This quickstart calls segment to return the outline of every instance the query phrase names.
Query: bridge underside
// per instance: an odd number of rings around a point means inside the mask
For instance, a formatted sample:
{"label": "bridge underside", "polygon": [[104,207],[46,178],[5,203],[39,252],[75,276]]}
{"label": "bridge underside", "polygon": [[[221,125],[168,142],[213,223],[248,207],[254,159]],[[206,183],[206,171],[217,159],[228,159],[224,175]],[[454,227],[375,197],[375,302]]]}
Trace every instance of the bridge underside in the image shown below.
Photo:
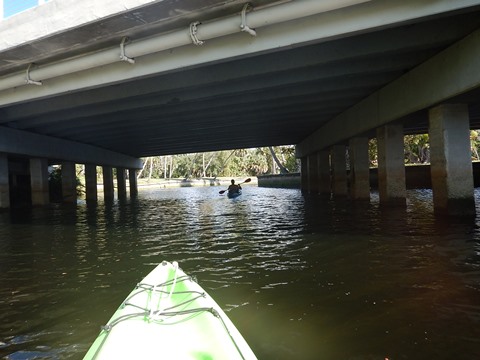
{"label": "bridge underside", "polygon": [[[428,128],[425,114],[429,106],[446,101],[465,101],[470,105],[471,127],[478,127],[480,118],[476,89],[480,82],[477,74],[465,62],[473,63],[479,47],[476,32],[480,24],[480,8],[464,5],[472,2],[460,1],[453,5],[440,2],[443,7],[416,4],[414,0],[385,3],[370,2],[257,28],[257,37],[241,32],[206,40],[204,46],[184,45],[135,57],[135,65],[119,61],[97,67],[94,63],[86,70],[70,72],[48,79],[42,79],[42,68],[50,66],[48,53],[35,53],[36,57],[5,61],[10,66],[0,67],[0,74],[34,63],[29,75],[33,80],[43,81],[43,86],[24,85],[0,91],[0,134],[9,139],[14,133],[19,143],[35,134],[38,148],[26,149],[6,143],[0,150],[9,153],[36,153],[47,144],[58,154],[65,154],[66,147],[53,147],[52,143],[71,141],[77,149],[87,146],[135,157],[297,143],[299,157],[362,133],[374,134],[375,127],[391,121],[402,121],[406,133],[426,132]],[[241,4],[230,5],[229,10],[240,23]],[[175,20],[182,25],[192,18],[191,14]],[[71,55],[65,46],[63,56],[78,55],[78,44]],[[164,29],[172,30],[177,25],[170,21]],[[98,155],[92,159],[85,155],[84,163],[93,160],[98,163]],[[110,163],[110,152],[99,157]],[[22,72],[15,75],[22,81],[26,74]],[[7,59],[14,49],[1,54]],[[198,29],[198,38],[202,36],[202,23]],[[80,161],[73,153],[70,160]],[[51,56],[58,62],[59,53]],[[136,38],[130,38],[130,44],[135,44]],[[155,31],[164,30],[157,24]],[[128,56],[129,43],[124,48]]]}
{"label": "bridge underside", "polygon": [[[480,73],[477,68],[480,55],[480,0],[434,1],[402,0],[386,2],[362,0],[308,1],[252,1],[253,9],[245,7],[246,2],[212,0],[206,3],[166,0],[155,2],[30,41],[0,51],[0,151],[8,156],[48,158],[50,162],[68,161],[112,167],[140,168],[138,157],[277,145],[296,144],[299,158],[314,170],[320,153],[342,154],[341,148],[356,138],[387,138],[394,133],[410,134],[431,131],[433,119],[449,118],[450,108],[436,111],[441,114],[433,117],[432,109],[444,104],[462,104],[467,114],[467,128],[480,128]],[[32,12],[0,23],[1,31],[26,23],[26,17],[37,19],[51,11],[52,1]],[[86,0],[80,4],[87,8],[94,0]],[[385,143],[386,158],[390,150]]]}

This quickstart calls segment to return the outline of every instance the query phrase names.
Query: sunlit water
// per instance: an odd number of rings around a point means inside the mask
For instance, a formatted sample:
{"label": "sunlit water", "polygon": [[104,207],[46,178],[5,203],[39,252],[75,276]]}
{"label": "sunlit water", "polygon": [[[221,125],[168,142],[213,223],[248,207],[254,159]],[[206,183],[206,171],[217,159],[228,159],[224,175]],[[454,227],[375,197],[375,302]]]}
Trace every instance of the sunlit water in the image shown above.
{"label": "sunlit water", "polygon": [[[299,190],[270,189],[245,186],[243,195],[234,201],[219,195],[216,187],[143,190],[137,200],[92,207],[80,202],[77,206],[52,205],[48,208],[24,209],[0,214],[0,358],[15,360],[48,359],[81,359],[103,325],[137,282],[162,260],[177,260],[186,273],[196,276],[199,282],[226,311],[260,359],[480,359],[480,243],[479,218],[461,221],[434,218],[430,191],[410,191],[407,208],[383,208],[378,205],[378,196],[373,193],[370,204],[354,204],[340,201],[326,202],[314,197],[304,197]],[[152,351],[161,354],[161,347],[152,344]],[[476,196],[480,204],[480,193],[477,189]]]}

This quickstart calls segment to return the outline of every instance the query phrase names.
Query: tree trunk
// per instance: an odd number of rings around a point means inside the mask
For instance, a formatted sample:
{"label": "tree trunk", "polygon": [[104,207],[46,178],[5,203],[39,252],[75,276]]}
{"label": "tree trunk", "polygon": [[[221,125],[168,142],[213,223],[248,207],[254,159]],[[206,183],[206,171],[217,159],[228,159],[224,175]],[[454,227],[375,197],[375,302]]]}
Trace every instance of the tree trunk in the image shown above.
{"label": "tree trunk", "polygon": [[153,170],[153,157],[150,157],[150,166],[149,170],[148,183],[151,179]]}
{"label": "tree trunk", "polygon": [[283,174],[289,173],[289,172],[281,163],[277,157],[273,149],[274,148],[270,146],[269,148],[273,159],[279,168],[280,169],[280,173]]}

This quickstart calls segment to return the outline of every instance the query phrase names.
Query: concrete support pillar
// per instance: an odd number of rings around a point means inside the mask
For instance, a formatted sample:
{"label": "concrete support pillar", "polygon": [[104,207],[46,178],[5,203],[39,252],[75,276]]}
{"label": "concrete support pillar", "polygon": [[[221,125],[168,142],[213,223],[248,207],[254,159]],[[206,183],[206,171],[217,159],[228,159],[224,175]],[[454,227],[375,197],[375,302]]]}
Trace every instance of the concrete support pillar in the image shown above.
{"label": "concrete support pillar", "polygon": [[429,135],[431,154],[431,173],[435,213],[460,216],[467,216],[475,214],[473,173],[471,159],[468,105],[460,104],[449,104],[435,107],[429,111]]}
{"label": "concrete support pillar", "polygon": [[61,167],[62,183],[62,192],[63,202],[76,203],[77,199],[76,178],[75,163],[71,162],[64,162]]}
{"label": "concrete support pillar", "polygon": [[334,145],[331,149],[331,158],[332,176],[332,180],[333,196],[346,196],[348,193],[348,188],[346,166],[346,146],[342,145]]}
{"label": "concrete support pillar", "polygon": [[129,178],[130,195],[131,197],[135,197],[139,194],[138,193],[137,175],[135,169],[130,169],[128,170]]}
{"label": "concrete support pillar", "polygon": [[85,167],[85,171],[86,193],[86,198],[87,202],[96,203],[97,201],[97,178],[96,165],[90,164],[86,164]]}
{"label": "concrete support pillar", "polygon": [[368,142],[368,137],[358,137],[350,139],[349,144],[350,174],[350,195],[352,199],[361,200],[366,200],[370,198],[370,176],[369,165]]}
{"label": "concrete support pillar", "polygon": [[8,158],[5,153],[0,153],[0,208],[10,208],[10,194],[9,179]]}
{"label": "concrete support pillar", "polygon": [[113,171],[112,167],[108,166],[103,166],[102,170],[103,174],[103,185],[104,197],[105,201],[110,201],[110,202],[114,200],[114,188]]}
{"label": "concrete support pillar", "polygon": [[301,179],[301,191],[304,192],[308,192],[309,188],[308,183],[308,164],[307,157],[303,157],[299,160],[301,160],[301,170],[300,175]]}
{"label": "concrete support pillar", "polygon": [[307,159],[308,171],[308,189],[309,193],[314,194],[318,194],[319,190],[319,185],[318,158],[317,153],[312,154],[308,155]]}
{"label": "concrete support pillar", "polygon": [[404,142],[403,125],[399,124],[389,124],[377,129],[378,153],[378,183],[380,203],[393,203],[406,204],[406,199],[405,165],[404,160]]}
{"label": "concrete support pillar", "polygon": [[31,193],[32,205],[45,205],[49,203],[49,194],[48,171],[48,160],[44,158],[31,158],[30,163]]}
{"label": "concrete support pillar", "polygon": [[116,167],[117,175],[117,180],[118,198],[121,199],[126,199],[126,177],[125,168],[122,168],[118,167],[117,169]]}
{"label": "concrete support pillar", "polygon": [[319,191],[320,195],[330,198],[332,191],[331,167],[330,162],[330,152],[326,150],[323,150],[318,153],[318,160],[319,182]]}

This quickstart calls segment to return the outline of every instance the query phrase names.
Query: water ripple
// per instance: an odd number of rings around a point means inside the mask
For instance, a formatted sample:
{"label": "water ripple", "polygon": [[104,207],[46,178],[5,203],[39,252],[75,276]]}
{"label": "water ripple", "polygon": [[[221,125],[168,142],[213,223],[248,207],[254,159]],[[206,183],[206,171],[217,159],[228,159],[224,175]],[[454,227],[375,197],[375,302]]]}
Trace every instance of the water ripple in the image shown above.
{"label": "water ripple", "polygon": [[[247,186],[242,196],[233,201],[218,194],[218,188],[155,189],[141,192],[138,200],[91,206],[81,203],[74,207],[35,208],[21,213],[0,213],[0,358],[29,360],[45,358],[80,359],[97,333],[129,291],[154,265],[163,260],[177,260],[223,307],[252,346],[260,359],[312,359],[479,358],[480,316],[480,219],[469,221],[439,220],[434,217],[430,190],[409,191],[407,207],[389,209],[379,206],[378,193],[373,193],[370,204],[356,204],[346,201],[324,201],[316,197],[304,196],[297,190],[265,189]],[[477,189],[475,195],[479,203],[480,193]]]}

